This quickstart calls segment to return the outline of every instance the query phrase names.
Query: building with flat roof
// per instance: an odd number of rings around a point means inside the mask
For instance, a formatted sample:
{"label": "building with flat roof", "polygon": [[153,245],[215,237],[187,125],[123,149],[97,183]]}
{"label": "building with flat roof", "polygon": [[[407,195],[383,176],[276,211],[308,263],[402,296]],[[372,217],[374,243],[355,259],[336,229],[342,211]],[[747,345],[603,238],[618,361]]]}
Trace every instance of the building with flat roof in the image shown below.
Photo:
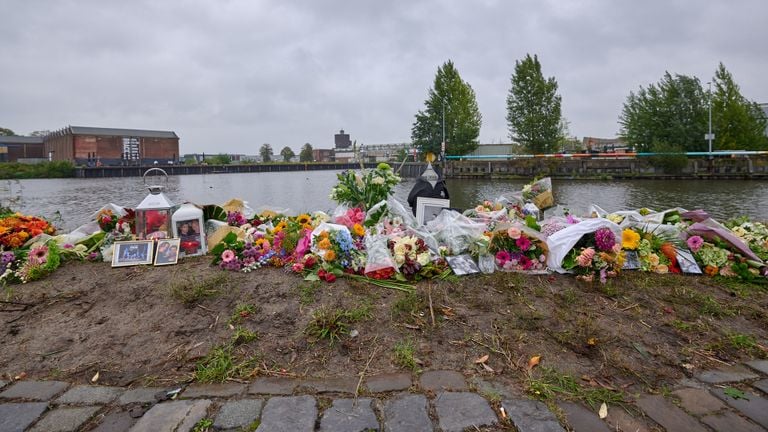
{"label": "building with flat roof", "polygon": [[46,157],[43,148],[43,137],[13,136],[0,136],[0,162],[16,162],[26,160],[41,160]]}
{"label": "building with flat roof", "polygon": [[87,165],[92,166],[105,165],[118,166],[116,165],[172,164],[177,163],[179,156],[179,137],[172,131],[163,131],[73,126],[69,126],[53,132],[43,137],[44,154],[52,160],[67,160],[77,165]]}

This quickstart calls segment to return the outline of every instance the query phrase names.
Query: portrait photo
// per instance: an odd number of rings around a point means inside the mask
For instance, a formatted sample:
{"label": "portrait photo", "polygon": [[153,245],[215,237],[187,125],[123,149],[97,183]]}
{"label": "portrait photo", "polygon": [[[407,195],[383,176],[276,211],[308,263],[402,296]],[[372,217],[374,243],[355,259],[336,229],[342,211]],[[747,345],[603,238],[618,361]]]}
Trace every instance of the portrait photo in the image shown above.
{"label": "portrait photo", "polygon": [[449,256],[445,258],[448,264],[453,271],[456,275],[464,275],[476,273],[481,272],[478,266],[469,254],[462,254],[464,255]]}
{"label": "portrait photo", "polygon": [[158,241],[155,255],[154,266],[177,264],[178,260],[180,245],[180,239],[163,239]]}
{"label": "portrait photo", "polygon": [[154,245],[152,240],[141,240],[139,241],[123,241],[115,242],[114,247],[112,263],[112,267],[152,264],[153,260],[153,247]]}
{"label": "portrait photo", "polygon": [[444,209],[450,209],[450,199],[432,198],[418,197],[416,203],[416,220],[419,225],[423,225],[432,220]]}
{"label": "portrait photo", "polygon": [[180,240],[179,249],[179,257],[199,255],[203,254],[201,227],[198,219],[192,219],[190,220],[177,221],[175,229],[177,238]]}

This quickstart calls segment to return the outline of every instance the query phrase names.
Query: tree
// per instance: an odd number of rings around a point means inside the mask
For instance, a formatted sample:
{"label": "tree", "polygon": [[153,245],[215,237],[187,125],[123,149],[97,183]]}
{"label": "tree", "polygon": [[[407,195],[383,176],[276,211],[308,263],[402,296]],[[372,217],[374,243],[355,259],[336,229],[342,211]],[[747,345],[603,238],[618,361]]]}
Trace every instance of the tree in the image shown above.
{"label": "tree", "polygon": [[262,158],[263,163],[264,162],[270,162],[272,161],[272,157],[273,151],[271,145],[268,143],[264,143],[260,148],[259,153]]}
{"label": "tree", "polygon": [[715,74],[713,83],[715,88],[712,96],[712,127],[716,137],[712,147],[718,150],[765,150],[768,146],[768,139],[765,135],[766,127],[766,120],[762,111],[756,103],[748,100],[741,95],[739,87],[734,81],[732,76],[721,62]]}
{"label": "tree", "polygon": [[515,70],[511,78],[511,86],[507,98],[507,120],[510,138],[519,143],[531,153],[551,153],[557,150],[558,143],[563,139],[563,131],[561,127],[561,96],[557,94],[558,85],[554,77],[544,78],[541,69],[541,65],[536,55],[532,57],[528,53],[522,61],[516,61]]}
{"label": "tree", "polygon": [[424,110],[420,110],[415,116],[411,136],[414,146],[418,147],[423,155],[428,151],[440,155],[443,136],[443,119],[445,127],[446,155],[464,155],[477,149],[479,132],[482,122],[482,117],[477,105],[475,93],[471,86],[462,80],[452,61],[450,60],[438,68],[433,87],[429,89]]}
{"label": "tree", "polygon": [[15,136],[15,134],[12,130],[5,128],[0,127],[0,136]]}
{"label": "tree", "polygon": [[44,137],[49,134],[50,134],[50,131],[48,130],[37,130],[39,131],[34,131],[30,133],[30,136],[35,137]]}
{"label": "tree", "polygon": [[704,136],[707,131],[707,110],[705,94],[698,78],[666,72],[659,83],[649,85],[647,89],[641,86],[637,93],[631,92],[624,104],[619,120],[621,136],[639,152],[647,152],[664,148],[682,151],[705,151],[707,146]]}
{"label": "tree", "polygon": [[231,156],[227,154],[220,153],[220,154],[209,157],[207,160],[210,164],[217,165],[227,165],[231,163]]}
{"label": "tree", "polygon": [[302,146],[299,157],[301,163],[302,162],[312,162],[313,160],[313,149],[310,143],[306,143]]}
{"label": "tree", "polygon": [[293,157],[295,157],[295,153],[294,152],[290,147],[287,146],[282,149],[280,153],[283,158],[284,163],[285,162],[290,162]]}

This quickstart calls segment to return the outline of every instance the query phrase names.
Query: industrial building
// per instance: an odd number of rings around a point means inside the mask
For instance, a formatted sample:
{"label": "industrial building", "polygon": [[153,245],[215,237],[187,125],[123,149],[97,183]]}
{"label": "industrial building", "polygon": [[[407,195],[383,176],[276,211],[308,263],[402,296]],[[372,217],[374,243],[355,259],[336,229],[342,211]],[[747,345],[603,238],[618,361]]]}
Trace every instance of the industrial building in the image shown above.
{"label": "industrial building", "polygon": [[11,136],[0,136],[0,162],[36,162],[42,160],[46,157],[44,152],[43,141],[43,137]]}

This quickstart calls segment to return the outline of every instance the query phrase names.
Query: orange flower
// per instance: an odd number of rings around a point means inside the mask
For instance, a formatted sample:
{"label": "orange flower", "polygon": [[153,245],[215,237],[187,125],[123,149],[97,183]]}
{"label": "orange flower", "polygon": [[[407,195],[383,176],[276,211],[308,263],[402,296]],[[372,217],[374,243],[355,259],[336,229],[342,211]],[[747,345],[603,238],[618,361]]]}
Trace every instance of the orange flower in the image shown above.
{"label": "orange flower", "polygon": [[707,265],[704,270],[705,274],[709,276],[714,276],[718,275],[719,271],[719,269],[717,266]]}
{"label": "orange flower", "polygon": [[332,250],[327,250],[324,256],[324,260],[329,262],[335,260],[336,256],[335,252]]}
{"label": "orange flower", "polygon": [[358,235],[356,236],[363,237],[365,234],[365,230],[361,224],[357,223],[353,225],[353,234]]}
{"label": "orange flower", "polygon": [[331,247],[331,243],[329,239],[328,238],[324,238],[318,242],[317,246],[321,249],[328,249]]}

